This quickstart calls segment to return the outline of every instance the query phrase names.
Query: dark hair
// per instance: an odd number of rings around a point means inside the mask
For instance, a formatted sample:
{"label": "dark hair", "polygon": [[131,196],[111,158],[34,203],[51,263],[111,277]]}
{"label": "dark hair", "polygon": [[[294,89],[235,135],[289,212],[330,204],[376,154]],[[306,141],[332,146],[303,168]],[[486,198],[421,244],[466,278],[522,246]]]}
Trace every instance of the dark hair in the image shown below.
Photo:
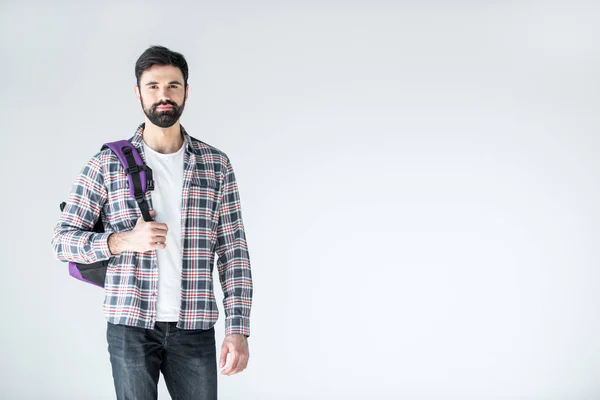
{"label": "dark hair", "polygon": [[184,80],[184,86],[187,86],[188,74],[188,65],[183,55],[172,51],[165,47],[161,46],[151,46],[137,59],[135,66],[135,73],[137,84],[139,85],[142,73],[155,65],[171,65],[180,69],[182,72]]}

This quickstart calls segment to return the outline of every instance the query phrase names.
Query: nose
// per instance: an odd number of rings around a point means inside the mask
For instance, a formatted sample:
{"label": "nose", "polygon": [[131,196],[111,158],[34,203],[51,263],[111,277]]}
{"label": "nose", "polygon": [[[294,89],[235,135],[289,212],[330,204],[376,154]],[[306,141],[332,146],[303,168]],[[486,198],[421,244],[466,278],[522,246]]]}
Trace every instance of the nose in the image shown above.
{"label": "nose", "polygon": [[168,94],[168,87],[162,87],[159,92],[159,101],[170,101],[170,98]]}

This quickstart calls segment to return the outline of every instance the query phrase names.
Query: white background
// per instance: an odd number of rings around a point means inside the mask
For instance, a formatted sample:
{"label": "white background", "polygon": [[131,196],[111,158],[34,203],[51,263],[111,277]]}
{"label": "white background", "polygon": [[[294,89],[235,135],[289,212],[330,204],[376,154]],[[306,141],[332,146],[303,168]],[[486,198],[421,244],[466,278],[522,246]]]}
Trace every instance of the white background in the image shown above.
{"label": "white background", "polygon": [[[2,1],[0,5],[0,128],[2,312],[0,397],[4,399],[112,399],[114,392],[106,343],[101,290],[69,278],[66,265],[54,259],[50,242],[59,209],[80,169],[104,142],[131,137],[144,116],[133,92],[135,59],[150,45],[160,44],[184,54],[190,66],[190,96],[181,122],[191,135],[227,152],[238,179],[255,284],[249,368],[240,375],[218,378],[222,399],[594,400],[600,398],[600,295],[599,286],[600,122],[600,3],[569,1],[367,1],[80,2]],[[223,338],[223,318],[217,324],[218,346]],[[160,398],[169,398],[161,378]]]}

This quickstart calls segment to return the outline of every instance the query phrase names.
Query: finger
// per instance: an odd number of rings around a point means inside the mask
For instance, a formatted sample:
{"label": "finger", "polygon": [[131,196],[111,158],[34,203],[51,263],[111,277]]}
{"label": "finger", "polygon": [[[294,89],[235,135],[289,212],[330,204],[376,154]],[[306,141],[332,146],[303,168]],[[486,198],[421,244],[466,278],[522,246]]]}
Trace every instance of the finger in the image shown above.
{"label": "finger", "polygon": [[228,349],[229,348],[225,345],[224,344],[221,348],[221,353],[220,357],[219,368],[223,368],[225,366],[227,357]]}
{"label": "finger", "polygon": [[168,227],[165,223],[153,222],[149,222],[150,226],[150,227],[152,230],[161,231],[168,231]]}
{"label": "finger", "polygon": [[233,352],[230,352],[230,361],[228,367],[224,370],[223,370],[222,374],[227,375],[232,375],[236,373],[237,373],[237,368],[239,361],[239,353],[235,351],[231,351]]}
{"label": "finger", "polygon": [[150,236],[149,240],[155,242],[162,242],[166,241],[167,237],[168,237],[166,233],[155,233],[151,235]]}
{"label": "finger", "polygon": [[238,364],[238,367],[239,373],[247,368],[248,360],[248,356],[246,355],[244,355],[240,357],[240,360]]}
{"label": "finger", "polygon": [[234,359],[233,352],[230,352],[229,355],[229,360],[228,360],[226,368],[221,371],[222,374],[225,375],[230,375],[233,369],[233,365]]}
{"label": "finger", "polygon": [[168,231],[164,230],[151,229],[148,233],[151,238],[156,237],[166,237],[168,233]]}
{"label": "finger", "polygon": [[154,217],[156,214],[156,210],[150,210],[149,213],[151,217]]}
{"label": "finger", "polygon": [[150,245],[150,250],[154,250],[165,249],[166,247],[166,243],[153,243],[151,244]]}
{"label": "finger", "polygon": [[241,372],[247,368],[248,361],[248,357],[247,354],[241,354],[239,358],[239,361],[237,365],[236,372],[237,373]]}

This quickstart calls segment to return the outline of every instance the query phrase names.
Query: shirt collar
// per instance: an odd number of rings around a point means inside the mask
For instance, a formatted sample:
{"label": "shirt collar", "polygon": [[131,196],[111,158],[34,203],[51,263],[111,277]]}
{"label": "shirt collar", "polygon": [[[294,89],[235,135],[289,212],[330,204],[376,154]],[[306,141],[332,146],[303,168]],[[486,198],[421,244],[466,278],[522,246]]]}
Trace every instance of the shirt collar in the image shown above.
{"label": "shirt collar", "polygon": [[[141,123],[136,130],[135,135],[129,140],[135,147],[139,149],[143,146],[143,137],[142,135],[145,128],[145,123]],[[180,125],[181,131],[182,137],[183,135],[184,142],[183,146],[185,146],[187,151],[195,153],[192,143],[191,139],[188,133],[187,133],[182,125]]]}

